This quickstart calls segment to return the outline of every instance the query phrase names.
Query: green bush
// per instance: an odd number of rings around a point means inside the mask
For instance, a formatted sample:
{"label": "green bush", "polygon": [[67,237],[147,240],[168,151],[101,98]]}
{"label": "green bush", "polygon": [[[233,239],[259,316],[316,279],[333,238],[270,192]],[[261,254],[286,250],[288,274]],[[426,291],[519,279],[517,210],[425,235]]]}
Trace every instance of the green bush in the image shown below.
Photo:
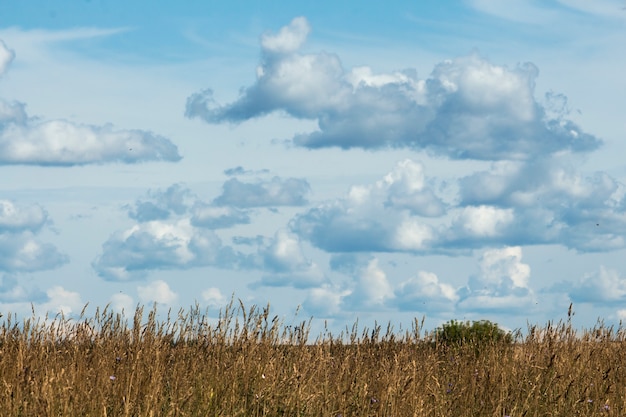
{"label": "green bush", "polygon": [[468,321],[464,322],[451,320],[435,330],[435,344],[450,347],[456,347],[464,345],[470,345],[475,347],[479,347],[493,343],[503,343],[510,344],[513,340],[512,334],[501,329],[497,324],[487,320],[483,320],[471,322]]}

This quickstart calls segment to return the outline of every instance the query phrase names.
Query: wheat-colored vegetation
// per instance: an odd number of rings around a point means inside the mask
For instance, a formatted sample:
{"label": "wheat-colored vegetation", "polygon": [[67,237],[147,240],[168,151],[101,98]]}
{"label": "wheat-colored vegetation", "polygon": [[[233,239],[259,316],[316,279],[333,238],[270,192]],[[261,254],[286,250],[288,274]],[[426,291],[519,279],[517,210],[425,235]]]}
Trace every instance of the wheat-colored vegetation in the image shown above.
{"label": "wheat-colored vegetation", "polygon": [[0,332],[0,415],[5,416],[375,416],[623,416],[626,412],[626,351],[623,328],[615,329],[599,323],[595,328],[577,334],[569,321],[528,328],[526,335],[476,345],[471,342],[451,345],[437,340],[436,332],[422,334],[421,323],[416,320],[412,330],[398,335],[391,327],[359,330],[356,326],[337,336],[326,332],[312,339],[308,322],[286,326],[266,308],[249,308],[231,303],[214,322],[196,307],[157,321],[156,309],[146,312],[139,307],[130,323],[108,309],[97,311],[93,317],[18,320],[5,315]]}

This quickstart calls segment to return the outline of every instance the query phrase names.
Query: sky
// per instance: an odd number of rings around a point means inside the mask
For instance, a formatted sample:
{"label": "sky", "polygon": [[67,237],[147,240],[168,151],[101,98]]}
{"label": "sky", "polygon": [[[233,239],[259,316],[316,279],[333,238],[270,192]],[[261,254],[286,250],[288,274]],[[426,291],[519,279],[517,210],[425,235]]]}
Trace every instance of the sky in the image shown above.
{"label": "sky", "polygon": [[286,321],[313,318],[312,327],[339,332],[358,320],[361,326],[390,323],[396,330],[409,329],[416,317],[431,329],[449,320],[492,320],[508,330],[565,319],[572,303],[574,325],[589,328],[599,320],[614,326],[626,317],[626,76],[626,4],[620,0],[487,0],[355,2],[255,2],[75,0],[0,2],[0,311],[26,317],[62,314],[70,318],[102,306],[131,316],[137,306],[156,306],[161,312],[198,305],[214,318],[233,297],[248,306],[267,306]]}

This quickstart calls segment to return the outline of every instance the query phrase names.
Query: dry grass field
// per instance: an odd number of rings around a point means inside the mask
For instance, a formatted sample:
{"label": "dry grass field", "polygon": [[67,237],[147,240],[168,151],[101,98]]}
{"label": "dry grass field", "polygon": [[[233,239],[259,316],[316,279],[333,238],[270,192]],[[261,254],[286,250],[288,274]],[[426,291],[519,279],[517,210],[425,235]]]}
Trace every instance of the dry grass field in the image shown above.
{"label": "dry grass field", "polygon": [[548,323],[544,328],[530,328],[512,343],[451,347],[436,343],[432,334],[422,334],[418,320],[411,331],[396,335],[390,328],[357,329],[336,335],[326,333],[311,339],[308,322],[289,327],[269,313],[269,308],[246,308],[233,303],[223,311],[219,320],[211,322],[197,307],[157,320],[155,310],[138,309],[130,323],[108,309],[97,311],[93,317],[70,320],[59,317],[49,320],[35,318],[18,322],[10,316],[2,317],[0,332],[0,416],[332,416],[455,416],[626,416],[626,347],[623,328],[615,329],[602,325],[576,334],[568,322]]}

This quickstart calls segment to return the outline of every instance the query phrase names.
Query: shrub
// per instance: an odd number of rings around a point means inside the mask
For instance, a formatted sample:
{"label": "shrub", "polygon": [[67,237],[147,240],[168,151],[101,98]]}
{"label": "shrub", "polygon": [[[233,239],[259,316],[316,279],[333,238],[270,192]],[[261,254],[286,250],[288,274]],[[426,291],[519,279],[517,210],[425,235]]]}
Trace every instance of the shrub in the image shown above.
{"label": "shrub", "polygon": [[513,340],[512,334],[501,329],[497,324],[487,320],[483,320],[471,322],[468,321],[464,322],[451,320],[435,330],[435,343],[441,345],[449,347],[456,347],[464,345],[470,345],[475,347],[479,347],[494,343],[503,343],[510,344]]}

